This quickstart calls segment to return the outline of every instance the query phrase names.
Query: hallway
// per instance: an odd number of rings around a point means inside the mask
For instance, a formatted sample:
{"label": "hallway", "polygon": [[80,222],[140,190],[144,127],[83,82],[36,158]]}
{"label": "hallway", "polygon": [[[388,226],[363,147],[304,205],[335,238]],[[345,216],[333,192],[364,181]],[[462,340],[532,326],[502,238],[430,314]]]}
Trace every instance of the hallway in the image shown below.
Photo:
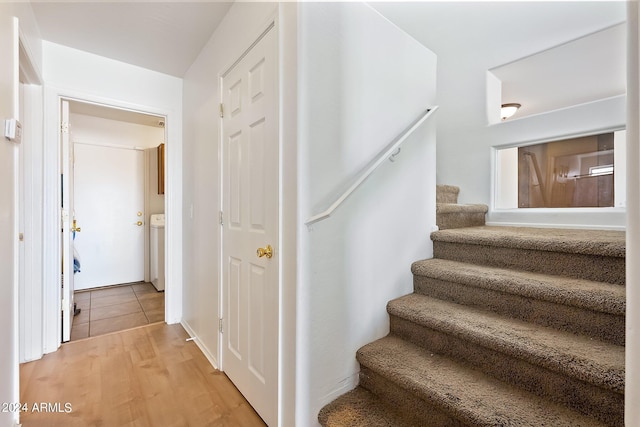
{"label": "hallway", "polygon": [[[42,359],[20,365],[20,401],[27,403],[27,410],[20,413],[23,427],[38,426],[134,426],[265,426],[263,422],[226,376],[212,367],[195,343],[186,341],[188,335],[181,325],[155,324],[65,344],[56,352],[45,355]],[[44,410],[34,410],[34,403],[43,404]]]}

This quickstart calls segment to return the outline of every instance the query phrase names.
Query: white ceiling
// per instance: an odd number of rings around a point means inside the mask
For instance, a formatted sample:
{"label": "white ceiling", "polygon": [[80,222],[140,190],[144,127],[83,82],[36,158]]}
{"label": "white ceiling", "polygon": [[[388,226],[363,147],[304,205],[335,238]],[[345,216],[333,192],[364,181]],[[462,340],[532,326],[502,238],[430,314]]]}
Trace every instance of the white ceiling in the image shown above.
{"label": "white ceiling", "polygon": [[178,77],[183,77],[230,7],[232,2],[214,1],[176,2],[125,1],[121,0],[108,2],[95,0],[69,1],[33,0],[31,2],[43,39],[52,42],[128,63]]}
{"label": "white ceiling", "polygon": [[[514,90],[508,68],[502,66],[560,45],[618,24],[626,19],[625,1],[512,2],[452,1],[429,2],[410,2],[370,3],[375,9],[437,54],[440,61],[454,63],[464,57],[466,62],[471,58],[476,70],[500,72],[509,101],[522,103],[521,116],[528,106],[540,104],[544,92],[546,106],[567,104],[567,98],[576,97],[565,90],[549,90],[544,85],[549,79],[538,79],[520,86],[523,90]],[[231,6],[230,2],[200,0],[193,2],[151,1],[147,0],[129,1],[122,0],[102,1],[93,0],[73,1],[31,0],[32,6],[44,39],[53,42],[179,77],[184,75]],[[603,82],[603,76],[624,80],[624,48],[616,44],[609,57],[608,71],[595,67],[582,67],[579,78]],[[574,70],[560,76],[557,71],[553,78],[562,87],[569,87]],[[619,88],[622,83],[616,81],[610,84]],[[554,68],[552,61],[542,67]]]}

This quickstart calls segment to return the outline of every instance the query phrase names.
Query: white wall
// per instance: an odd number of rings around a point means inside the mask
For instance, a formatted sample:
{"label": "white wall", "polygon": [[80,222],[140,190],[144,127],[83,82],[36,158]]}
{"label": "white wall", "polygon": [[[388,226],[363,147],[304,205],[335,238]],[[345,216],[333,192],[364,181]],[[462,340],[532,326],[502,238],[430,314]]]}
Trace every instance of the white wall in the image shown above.
{"label": "white wall", "polygon": [[612,98],[533,116],[509,120],[488,126],[486,102],[486,63],[464,55],[454,57],[452,52],[441,59],[439,74],[447,77],[442,79],[438,94],[439,102],[445,105],[452,105],[459,101],[461,91],[469,94],[467,99],[454,111],[443,110],[438,133],[438,183],[459,185],[461,190],[459,199],[461,203],[483,203],[489,205],[488,223],[523,225],[532,224],[549,226],[616,227],[623,228],[625,223],[624,209],[589,209],[573,210],[519,209],[507,210],[495,209],[492,205],[494,198],[492,183],[494,179],[492,168],[495,162],[493,147],[507,146],[519,143],[559,139],[623,127],[625,122],[625,96]]}
{"label": "white wall", "polygon": [[[182,297],[182,211],[180,202],[182,198],[182,83],[181,79],[48,42],[43,42],[43,76],[46,83],[45,98],[45,182],[51,186],[58,181],[57,161],[58,155],[58,120],[59,98],[66,97],[149,113],[166,117],[167,199],[167,251],[169,260],[167,264],[166,319],[169,324],[181,320]],[[59,243],[59,233],[57,229],[58,202],[55,188],[51,187],[45,190],[45,241],[47,245],[45,253],[56,254]],[[46,280],[45,285],[46,301],[55,301],[57,296],[59,261],[50,257],[45,262]],[[54,330],[60,322],[55,321],[57,309],[47,307],[45,352],[56,351],[58,333]]]}
{"label": "white wall", "polygon": [[316,425],[318,412],[322,406],[357,385],[359,368],[354,356],[358,348],[387,334],[389,326],[385,305],[391,299],[412,292],[411,262],[433,255],[429,234],[435,224],[435,126],[430,121],[407,140],[395,162],[385,162],[332,217],[307,230],[304,221],[324,208],[341,194],[339,190],[388,143],[426,108],[435,104],[436,58],[433,53],[394,26],[367,5],[355,3],[299,3],[299,26],[298,193],[299,201],[297,353],[298,357],[296,393],[298,397],[296,425]]}
{"label": "white wall", "polygon": [[[0,138],[0,221],[0,289],[3,296],[0,302],[0,323],[2,327],[0,338],[3,348],[0,354],[0,402],[19,402],[18,336],[17,331],[18,321],[17,274],[18,268],[17,211],[17,199],[19,195],[14,185],[17,171],[17,148],[15,144],[4,139]],[[32,55],[36,68],[41,64],[40,47],[40,38],[30,5],[26,2],[17,4],[0,4],[0,54],[2,58],[0,62],[0,123],[4,124],[6,118],[19,118],[19,44],[20,32]],[[18,420],[19,414],[15,412],[0,412],[0,426],[13,426]]]}
{"label": "white wall", "polygon": [[[495,114],[486,108],[487,86],[495,87],[495,83],[487,82],[487,70],[544,50],[621,22],[625,19],[625,2],[435,2],[373,3],[374,7],[438,55],[438,122],[437,183],[456,185],[461,187],[459,199],[460,203],[484,203],[491,206],[493,146],[589,132],[625,125],[624,98],[613,99],[488,126],[488,115]],[[491,209],[487,220],[503,223],[597,226],[620,227],[624,222],[624,211],[612,212],[603,209],[600,214],[584,212],[570,214],[538,212],[496,212]]]}

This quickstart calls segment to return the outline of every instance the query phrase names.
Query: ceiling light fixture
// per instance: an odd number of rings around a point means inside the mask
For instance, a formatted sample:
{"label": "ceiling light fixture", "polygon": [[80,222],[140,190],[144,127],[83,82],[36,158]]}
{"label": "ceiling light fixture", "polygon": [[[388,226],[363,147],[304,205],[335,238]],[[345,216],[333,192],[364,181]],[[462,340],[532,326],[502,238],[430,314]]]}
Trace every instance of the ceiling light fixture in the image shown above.
{"label": "ceiling light fixture", "polygon": [[501,104],[501,120],[505,120],[509,118],[514,115],[521,106],[521,104],[517,103],[509,103],[505,104]]}

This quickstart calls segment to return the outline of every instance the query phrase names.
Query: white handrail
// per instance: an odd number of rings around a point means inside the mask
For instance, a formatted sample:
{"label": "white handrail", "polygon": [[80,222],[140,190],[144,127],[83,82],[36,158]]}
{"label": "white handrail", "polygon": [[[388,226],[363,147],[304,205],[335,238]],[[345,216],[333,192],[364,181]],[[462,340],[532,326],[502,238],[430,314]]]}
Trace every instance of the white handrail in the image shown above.
{"label": "white handrail", "polygon": [[386,148],[377,155],[371,163],[358,174],[357,178],[349,188],[324,211],[309,218],[305,223],[308,226],[325,219],[329,217],[383,162],[387,158],[391,158],[398,154],[401,144],[428,118],[438,109],[438,106],[434,106],[425,111],[393,140]]}

